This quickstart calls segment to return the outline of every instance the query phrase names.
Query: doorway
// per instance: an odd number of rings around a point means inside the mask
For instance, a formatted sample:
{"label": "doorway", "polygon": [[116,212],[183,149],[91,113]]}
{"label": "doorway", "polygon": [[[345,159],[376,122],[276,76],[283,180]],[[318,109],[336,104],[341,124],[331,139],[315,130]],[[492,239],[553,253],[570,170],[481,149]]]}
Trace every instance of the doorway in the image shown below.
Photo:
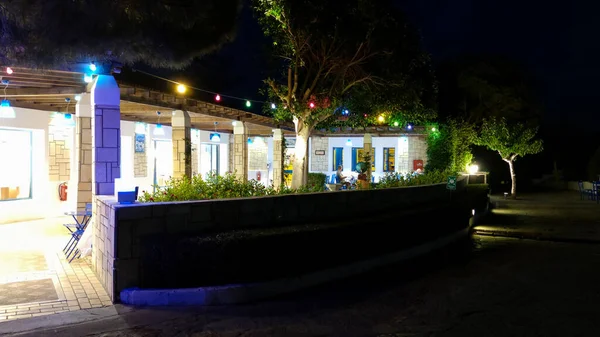
{"label": "doorway", "polygon": [[200,164],[200,172],[203,177],[207,177],[205,176],[212,171],[216,173],[217,175],[220,174],[220,148],[219,144],[212,144],[206,143],[201,145],[201,155],[199,156]]}
{"label": "doorway", "polygon": [[173,173],[173,151],[172,142],[169,140],[154,140],[154,190],[156,190],[156,187],[165,187],[167,183],[171,178]]}

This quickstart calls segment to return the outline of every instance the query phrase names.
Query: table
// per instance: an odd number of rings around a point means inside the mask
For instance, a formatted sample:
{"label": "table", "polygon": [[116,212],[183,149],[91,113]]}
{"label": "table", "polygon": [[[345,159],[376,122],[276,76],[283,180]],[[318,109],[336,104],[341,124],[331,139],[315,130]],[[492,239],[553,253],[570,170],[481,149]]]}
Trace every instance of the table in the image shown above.
{"label": "table", "polygon": [[[69,215],[72,216],[75,221],[75,226],[77,230],[81,230],[86,228],[92,215],[92,211],[75,211],[71,212],[65,212],[65,215]],[[65,226],[72,232],[74,231],[72,230],[71,230],[70,226],[66,225]],[[81,217],[81,221],[79,221],[78,217]]]}

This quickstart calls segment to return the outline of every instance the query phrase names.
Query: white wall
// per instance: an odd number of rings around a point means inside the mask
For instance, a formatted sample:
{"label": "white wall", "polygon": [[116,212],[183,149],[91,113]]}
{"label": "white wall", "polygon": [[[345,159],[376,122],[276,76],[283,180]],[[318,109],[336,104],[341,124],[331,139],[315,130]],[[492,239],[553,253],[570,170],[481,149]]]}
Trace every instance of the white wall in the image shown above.
{"label": "white wall", "polygon": [[[55,206],[58,204],[58,182],[49,183],[48,158],[48,127],[50,120],[50,112],[29,109],[15,108],[16,118],[12,119],[0,119],[0,128],[23,129],[32,131],[32,192],[31,199],[0,201],[0,223],[17,221],[21,221],[59,215],[63,214],[65,210]],[[3,154],[0,153],[0,158],[3,158]],[[5,164],[3,159],[1,164]]]}
{"label": "white wall", "polygon": [[[376,181],[385,174],[383,164],[384,160],[383,151],[384,148],[395,148],[395,172],[399,172],[404,174],[412,172],[412,162],[409,163],[409,149],[411,142],[407,139],[410,137],[372,137],[372,144],[375,150],[375,166],[376,170],[372,173]],[[363,137],[328,137],[327,167],[327,171],[318,171],[330,175],[335,174],[336,170],[333,166],[333,147],[343,147],[343,174],[347,176],[351,174],[354,170],[352,166],[352,147],[363,148]],[[309,148],[309,164],[310,166],[313,154],[312,148]],[[353,144],[350,146],[345,145],[349,139]],[[427,158],[418,158],[422,160]],[[318,172],[312,170],[309,172]]]}

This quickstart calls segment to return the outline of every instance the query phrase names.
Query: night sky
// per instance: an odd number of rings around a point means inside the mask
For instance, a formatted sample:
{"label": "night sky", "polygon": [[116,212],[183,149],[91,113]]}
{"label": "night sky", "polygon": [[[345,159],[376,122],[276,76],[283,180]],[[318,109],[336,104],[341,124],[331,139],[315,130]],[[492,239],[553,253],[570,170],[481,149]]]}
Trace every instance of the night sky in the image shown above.
{"label": "night sky", "polygon": [[[595,99],[600,75],[600,48],[596,35],[600,32],[598,20],[594,18],[596,12],[588,5],[569,5],[563,2],[552,6],[547,2],[536,1],[533,5],[529,1],[501,0],[476,1],[472,0],[443,1],[439,0],[396,0],[397,5],[404,10],[410,20],[421,32],[425,49],[431,53],[436,64],[465,53],[490,53],[507,56],[526,65],[540,84],[539,92],[545,108],[545,122],[549,127],[568,124],[573,128],[584,128],[589,132],[600,120]],[[266,75],[266,65],[263,59],[264,38],[249,9],[244,8],[236,40],[217,53],[198,61],[182,75],[198,86],[242,97],[260,98],[257,91]]]}
{"label": "night sky", "polygon": [[[600,5],[587,5],[582,1],[552,5],[538,0],[533,4],[524,0],[488,0],[484,1],[466,0],[447,1],[437,0],[394,0],[421,33],[424,47],[432,55],[435,65],[464,54],[485,53],[506,56],[524,65],[539,84],[537,90],[544,107],[543,125],[550,136],[557,130],[573,134],[583,133],[593,135],[600,120],[596,100],[600,67],[600,45],[596,36],[600,31],[600,24],[596,17]],[[198,60],[189,69],[179,72],[151,70],[155,73],[186,82],[197,87],[235,96],[253,99],[262,99],[258,89],[264,87],[262,80],[268,76],[265,46],[268,42],[246,4],[241,16],[236,39],[214,54]],[[222,101],[226,105],[245,109],[243,101]],[[196,96],[201,99],[212,100],[213,96],[196,92]],[[252,112],[261,112],[260,106],[256,104],[252,106]]]}

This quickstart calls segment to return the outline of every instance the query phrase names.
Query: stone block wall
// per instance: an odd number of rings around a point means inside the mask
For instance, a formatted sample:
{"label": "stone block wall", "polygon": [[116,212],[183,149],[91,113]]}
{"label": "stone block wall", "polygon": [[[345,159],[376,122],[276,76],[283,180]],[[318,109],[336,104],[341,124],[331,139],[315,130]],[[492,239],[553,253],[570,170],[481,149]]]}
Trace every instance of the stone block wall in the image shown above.
{"label": "stone block wall", "polygon": [[[311,151],[310,155],[311,161],[311,165],[310,170],[317,172],[323,172],[328,171],[329,145],[328,147],[329,142],[327,137],[322,137],[313,136],[311,139]],[[316,151],[324,151],[324,155],[315,155]]]}
{"label": "stone block wall", "polygon": [[192,176],[199,174],[199,144],[195,143],[192,143]]}
{"label": "stone block wall", "polygon": [[173,177],[176,178],[183,177],[184,175],[191,176],[191,170],[192,164],[191,153],[188,153],[186,146],[187,141],[191,142],[191,128],[187,127],[173,127],[172,130],[173,158]]}
{"label": "stone block wall", "polygon": [[77,196],[77,207],[78,211],[84,211],[86,204],[92,202],[92,166],[93,162],[92,149],[92,140],[91,117],[78,117],[76,125],[76,153],[79,171],[78,173]]}
{"label": "stone block wall", "polygon": [[92,252],[92,269],[95,274],[113,302],[117,300],[114,290],[115,274],[114,276],[115,246],[115,205],[117,204],[113,197],[105,196],[97,196],[92,210],[91,229],[93,232],[92,243],[93,241]]}
{"label": "stone block wall", "polygon": [[253,144],[248,147],[248,170],[255,171],[263,171],[267,170],[268,156],[268,147],[266,143],[262,144]]}
{"label": "stone block wall", "polygon": [[[153,263],[144,256],[144,243],[153,238],[186,237],[243,229],[289,226],[306,223],[321,223],[329,221],[341,221],[371,217],[374,214],[413,212],[447,204],[451,199],[445,184],[390,189],[315,193],[252,198],[164,203],[141,203],[129,205],[114,204],[99,198],[97,204],[98,214],[94,214],[95,219],[99,219],[99,227],[94,229],[95,237],[94,245],[97,249],[94,269],[113,298],[117,297],[121,290],[142,285],[145,268],[152,268]],[[466,191],[466,179],[459,180],[454,196]],[[114,265],[114,288],[109,282],[111,260],[114,255],[115,260]],[[331,212],[340,209],[352,209],[352,212]]]}
{"label": "stone block wall", "polygon": [[423,166],[425,167],[427,163],[427,146],[426,139],[424,135],[419,135],[421,136],[408,137],[409,146],[408,153],[408,164],[409,172],[413,172],[413,160],[423,160]]}
{"label": "stone block wall", "polygon": [[233,135],[230,135],[229,139],[228,154],[228,172],[229,172],[233,173],[234,169],[234,139]]}
{"label": "stone block wall", "polygon": [[65,131],[50,128],[48,138],[49,136],[49,181],[55,181],[66,182],[70,180],[71,149],[70,143],[61,135],[57,134]]}
{"label": "stone block wall", "polygon": [[138,178],[139,177],[147,177],[148,173],[148,154],[147,150],[149,145],[149,137],[145,137],[145,147],[146,151],[142,153],[143,152],[134,152],[133,164],[134,168],[134,177]]}
{"label": "stone block wall", "polygon": [[95,115],[92,121],[92,141],[95,145],[93,152],[93,157],[92,174],[95,179],[93,189],[94,195],[114,195],[114,184],[115,178],[120,178],[120,148],[121,144],[120,129],[120,111],[119,107],[96,105],[94,111]]}

